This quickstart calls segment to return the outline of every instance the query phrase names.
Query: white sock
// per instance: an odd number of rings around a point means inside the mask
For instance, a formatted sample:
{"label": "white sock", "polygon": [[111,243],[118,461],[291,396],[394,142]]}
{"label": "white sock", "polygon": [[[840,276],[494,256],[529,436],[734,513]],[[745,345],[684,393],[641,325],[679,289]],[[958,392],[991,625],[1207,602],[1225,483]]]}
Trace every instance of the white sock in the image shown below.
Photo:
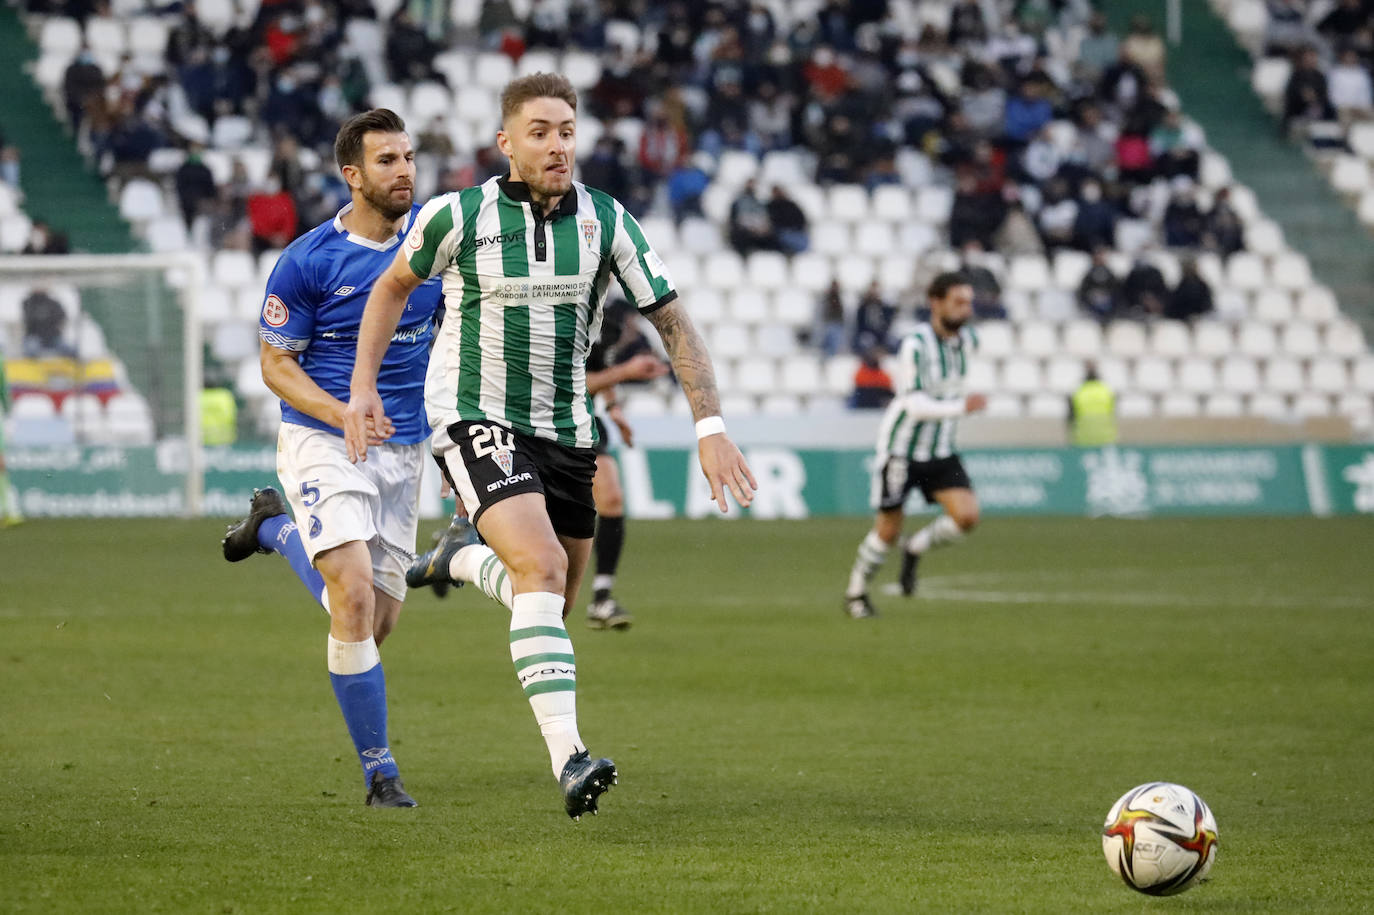
{"label": "white sock", "polygon": [[502,563],[493,551],[485,545],[473,544],[460,549],[450,561],[449,575],[453,580],[472,583],[487,596],[511,610],[514,606],[513,584]]}
{"label": "white sock", "polygon": [[846,598],[857,598],[867,593],[868,583],[874,574],[883,564],[891,547],[878,536],[876,531],[871,530],[859,546],[846,591]]}
{"label": "white sock", "polygon": [[919,530],[908,539],[905,547],[907,551],[919,555],[932,548],[949,545],[963,538],[963,532],[949,515],[941,514],[938,518]]}
{"label": "white sock", "polygon": [[595,574],[592,583],[593,592],[602,591],[609,591],[613,589],[616,576],[612,574]]}
{"label": "white sock", "polygon": [[380,655],[374,637],[370,636],[365,640],[357,642],[345,642],[336,640],[331,634],[328,638],[327,666],[330,673],[340,675],[354,675],[364,673],[380,663]]}
{"label": "white sock", "polygon": [[530,704],[547,745],[555,779],[559,776],[569,757],[585,748],[578,733],[576,719],[576,668],[572,645],[562,619],[564,596],[548,592],[531,592],[515,595],[513,602],[510,631],[510,649],[517,676]]}

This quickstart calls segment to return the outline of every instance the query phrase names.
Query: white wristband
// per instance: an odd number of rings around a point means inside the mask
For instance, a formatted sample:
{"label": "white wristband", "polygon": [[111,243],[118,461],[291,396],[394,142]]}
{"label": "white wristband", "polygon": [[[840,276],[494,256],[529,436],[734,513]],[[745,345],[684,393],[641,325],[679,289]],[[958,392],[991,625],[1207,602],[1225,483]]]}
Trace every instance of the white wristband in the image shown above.
{"label": "white wristband", "polygon": [[725,433],[726,429],[725,424],[722,417],[718,415],[704,418],[696,422],[695,427],[696,435],[699,440],[712,435]]}

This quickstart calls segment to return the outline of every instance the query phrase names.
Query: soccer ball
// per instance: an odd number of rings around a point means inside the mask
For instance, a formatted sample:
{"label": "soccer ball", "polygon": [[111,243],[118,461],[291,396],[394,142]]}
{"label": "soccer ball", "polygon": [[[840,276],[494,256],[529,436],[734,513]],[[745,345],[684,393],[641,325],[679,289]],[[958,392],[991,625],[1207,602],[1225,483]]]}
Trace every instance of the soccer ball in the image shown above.
{"label": "soccer ball", "polygon": [[1110,868],[1131,888],[1146,894],[1158,896],[1177,894],[1206,879],[1215,859],[1218,846],[1217,824],[1208,806],[1188,788],[1167,782],[1151,782],[1131,789],[1112,806],[1103,827],[1103,851]]}

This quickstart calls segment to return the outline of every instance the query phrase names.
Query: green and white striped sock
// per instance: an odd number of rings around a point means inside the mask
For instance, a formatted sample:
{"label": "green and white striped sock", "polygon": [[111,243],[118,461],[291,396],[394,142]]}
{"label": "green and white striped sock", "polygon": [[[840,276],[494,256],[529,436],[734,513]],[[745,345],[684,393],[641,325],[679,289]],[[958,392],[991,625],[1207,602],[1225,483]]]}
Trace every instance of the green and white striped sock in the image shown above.
{"label": "green and white striped sock", "polygon": [[889,550],[889,545],[882,540],[875,531],[871,530],[859,546],[846,590],[846,598],[857,598],[867,593],[868,583],[876,571],[883,565]]}
{"label": "green and white striped sock", "polygon": [[450,563],[449,576],[456,581],[471,582],[487,596],[510,609],[514,608],[513,585],[504,566],[494,552],[485,545],[475,544],[463,548],[456,553]]}
{"label": "green and white striped sock", "polygon": [[563,595],[547,592],[532,592],[515,595],[511,617],[510,648],[515,670],[548,747],[554,777],[558,777],[569,757],[585,748],[578,733],[576,719],[576,668],[572,644],[562,619]]}

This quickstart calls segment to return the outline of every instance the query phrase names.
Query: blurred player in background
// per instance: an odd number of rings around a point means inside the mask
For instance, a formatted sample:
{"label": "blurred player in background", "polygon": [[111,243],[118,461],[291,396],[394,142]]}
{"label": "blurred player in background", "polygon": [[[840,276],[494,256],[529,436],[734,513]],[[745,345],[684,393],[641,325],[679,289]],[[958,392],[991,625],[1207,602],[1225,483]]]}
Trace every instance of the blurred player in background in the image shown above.
{"label": "blurred player in background", "polygon": [[5,447],[3,423],[11,408],[11,402],[7,379],[3,350],[0,350],[0,526],[6,527],[19,524],[24,520],[19,505],[17,493],[12,487],[8,475],[5,460]]}
{"label": "blurred player in background", "polygon": [[419,486],[428,430],[423,407],[423,387],[435,312],[442,298],[438,279],[414,286],[403,302],[399,328],[384,342],[377,387],[386,409],[362,433],[375,450],[372,463],[356,465],[349,460],[342,429],[360,321],[373,282],[391,261],[420,209],[414,204],[414,154],[402,120],[388,109],[375,109],[347,120],[338,133],[334,154],[353,199],[336,217],[295,240],[283,252],[269,279],[260,324],[263,381],[283,400],[278,447],[278,474],[300,527],[293,523],[280,494],[269,488],[255,493],[249,517],[231,527],[223,543],[225,558],[236,562],[256,552],[280,552],[331,614],[326,661],[334,691],[362,767],[370,806],[408,807],[416,804],[405,791],[388,741],[386,687],[378,646],[395,625],[405,594],[404,572],[417,536]]}
{"label": "blurred player in background", "polygon": [[902,533],[905,500],[913,489],[919,489],[928,503],[939,503],[943,513],[910,537],[904,544],[899,588],[907,597],[915,593],[919,559],[930,549],[958,542],[979,520],[979,507],[968,476],[954,446],[958,418],[986,407],[985,395],[964,393],[967,362],[978,344],[975,332],[966,325],[972,315],[973,289],[966,277],[958,273],[941,273],[926,291],[931,315],[900,343],[895,373],[896,396],[886,408],[879,430],[870,497],[877,511],[874,526],[860,544],[845,594],[845,613],[856,619],[877,615],[868,593],[868,583]]}
{"label": "blurred player in background", "polygon": [[[430,374],[426,400],[447,406],[442,416],[431,413],[433,451],[478,530],[512,584],[510,653],[546,745],[570,817],[596,811],[598,798],[616,779],[612,760],[591,757],[577,729],[575,658],[564,620],[577,592],[592,547],[597,435],[586,378],[587,351],[597,338],[610,279],[614,274],[632,305],[649,318],[661,336],[697,421],[700,465],[723,512],[728,490],[742,506],[751,502],[755,478],[725,430],[709,355],[680,302],[663,262],[648,244],[634,217],[610,196],[573,182],[577,94],[563,76],[538,73],[514,80],[503,89],[498,148],[510,160],[509,174],[426,203],[395,261],[376,282],[363,318],[345,428],[350,457],[367,461],[368,423],[385,428],[388,409],[376,392],[377,369],[408,294],[429,279],[443,275],[447,309],[433,355],[443,371]],[[473,570],[443,569],[442,555],[432,556],[426,567],[435,574],[472,580]]]}

